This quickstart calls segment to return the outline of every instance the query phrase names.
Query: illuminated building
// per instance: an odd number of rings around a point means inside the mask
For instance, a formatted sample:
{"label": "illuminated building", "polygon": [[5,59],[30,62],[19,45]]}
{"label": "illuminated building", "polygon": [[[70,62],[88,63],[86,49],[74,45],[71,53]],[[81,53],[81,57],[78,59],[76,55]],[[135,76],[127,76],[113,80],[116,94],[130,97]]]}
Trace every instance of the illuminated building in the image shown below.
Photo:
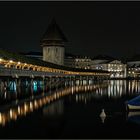
{"label": "illuminated building", "polygon": [[53,19],[44,35],[41,41],[41,42],[40,46],[43,47],[43,60],[49,62],[60,65],[64,65],[64,60],[65,50],[64,46],[67,41],[66,37],[65,37],[60,28],[57,24],[55,20]]}
{"label": "illuminated building", "polygon": [[121,62],[122,61],[115,60],[113,61],[112,61],[106,64],[107,66],[107,71],[111,72],[111,78],[126,78],[127,74],[127,65]]}
{"label": "illuminated building", "polygon": [[126,78],[127,74],[127,68],[126,64],[125,64],[120,61],[115,59],[115,58],[104,56],[100,56],[96,57],[93,59],[91,59],[87,57],[82,57],[74,56],[76,57],[71,57],[67,58],[67,66],[78,68],[86,69],[99,70],[103,70],[107,71],[111,73],[110,76],[112,78]]}
{"label": "illuminated building", "polygon": [[75,58],[75,68],[89,69],[91,69],[91,59],[87,57],[81,57],[79,58]]}
{"label": "illuminated building", "polygon": [[110,76],[112,78],[126,78],[127,76],[127,65],[123,63],[119,60],[114,59],[116,58],[108,57],[96,57],[98,58],[94,58],[92,61],[92,65],[91,67],[92,69],[105,70],[111,73]]}
{"label": "illuminated building", "polygon": [[84,69],[91,69],[91,62],[92,62],[91,58],[90,58],[87,56],[83,56],[68,54],[66,54],[65,59],[65,65],[69,67],[77,68]]}
{"label": "illuminated building", "polygon": [[128,69],[127,67],[128,71],[128,77],[132,78],[136,78],[140,77],[140,55],[136,55],[134,56],[129,60],[128,60],[127,65]]}

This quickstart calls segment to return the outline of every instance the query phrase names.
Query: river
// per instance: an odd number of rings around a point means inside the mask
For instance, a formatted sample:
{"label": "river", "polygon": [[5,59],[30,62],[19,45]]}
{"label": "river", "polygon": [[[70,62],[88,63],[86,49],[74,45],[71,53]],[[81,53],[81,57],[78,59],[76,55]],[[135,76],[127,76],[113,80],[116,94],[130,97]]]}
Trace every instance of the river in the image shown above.
{"label": "river", "polygon": [[[140,112],[126,112],[125,102],[140,94],[140,80],[108,80],[97,82],[89,82],[83,81],[81,85],[77,80],[76,84],[65,84],[59,87],[54,87],[53,89],[45,87],[41,80],[37,80],[30,86],[24,86],[29,84],[27,83],[26,79],[23,86],[17,87],[15,82],[11,82],[9,89],[3,89],[3,85],[1,85],[0,92],[0,138],[67,138],[92,138],[90,139],[97,138],[140,138],[139,134],[140,126]],[[105,111],[106,117],[99,117],[103,108]],[[37,85],[38,81],[40,83],[38,87]],[[137,121],[135,118],[136,115]]]}

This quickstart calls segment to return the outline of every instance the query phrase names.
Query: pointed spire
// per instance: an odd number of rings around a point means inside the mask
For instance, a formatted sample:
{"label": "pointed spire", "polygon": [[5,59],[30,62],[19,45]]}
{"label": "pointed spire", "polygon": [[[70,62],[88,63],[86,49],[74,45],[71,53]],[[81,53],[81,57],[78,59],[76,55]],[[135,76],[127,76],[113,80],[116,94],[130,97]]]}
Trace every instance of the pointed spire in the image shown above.
{"label": "pointed spire", "polygon": [[43,37],[43,40],[50,41],[58,41],[67,42],[67,40],[65,36],[56,22],[55,18],[52,18],[52,20],[48,27],[48,28]]}

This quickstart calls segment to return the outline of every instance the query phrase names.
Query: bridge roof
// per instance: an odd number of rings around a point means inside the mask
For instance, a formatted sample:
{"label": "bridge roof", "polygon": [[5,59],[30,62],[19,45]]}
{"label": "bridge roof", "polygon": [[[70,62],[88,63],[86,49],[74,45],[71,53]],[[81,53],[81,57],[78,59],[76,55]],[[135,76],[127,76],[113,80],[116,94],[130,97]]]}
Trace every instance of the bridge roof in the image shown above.
{"label": "bridge roof", "polygon": [[18,62],[26,63],[29,64],[41,66],[52,68],[64,70],[76,72],[97,72],[104,73],[108,73],[107,71],[97,70],[90,70],[75,68],[68,67],[64,66],[51,63],[41,60],[34,58],[29,57],[16,53],[3,50],[0,49],[0,58],[7,60],[12,60]]}

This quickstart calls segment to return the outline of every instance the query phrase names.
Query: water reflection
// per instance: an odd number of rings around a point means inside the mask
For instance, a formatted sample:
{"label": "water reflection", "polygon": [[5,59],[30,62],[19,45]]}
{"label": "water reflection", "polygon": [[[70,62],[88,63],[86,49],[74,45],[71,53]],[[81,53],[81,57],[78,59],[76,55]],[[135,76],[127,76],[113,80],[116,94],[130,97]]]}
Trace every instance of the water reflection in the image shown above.
{"label": "water reflection", "polygon": [[[69,95],[73,95],[71,94],[90,91],[96,90],[96,88],[99,88],[99,84],[95,84],[97,85],[82,85],[70,87],[63,89],[56,90],[52,95],[45,96],[47,95],[41,96],[37,96],[32,99],[30,99],[20,102],[19,100],[17,104],[10,105],[14,107],[7,108],[5,107],[5,110],[0,112],[0,124],[3,126],[8,122],[12,120],[18,120],[16,119],[22,116],[25,116],[30,113],[48,104],[49,104],[54,101],[60,99],[64,96]],[[43,111],[44,113],[45,114],[49,114],[51,115],[56,113],[59,114],[63,113],[63,103],[59,101],[60,102],[57,102],[48,107],[45,107]],[[105,87],[108,85],[103,83],[102,86],[100,83],[100,86]],[[3,109],[4,107],[2,107],[2,111]]]}
{"label": "water reflection", "polygon": [[136,111],[130,112],[132,111],[128,112],[127,117],[127,121],[138,124],[140,124],[140,111],[138,111],[134,112]]}
{"label": "water reflection", "polygon": [[[86,81],[87,80],[82,81],[78,80],[76,82],[72,81],[70,85],[65,87],[57,88],[54,90],[49,89],[48,91],[48,92],[43,90],[48,88],[44,87],[47,85],[42,81],[38,81],[32,80],[31,82],[27,81],[20,85],[22,85],[23,86],[19,86],[16,81],[11,81],[9,86],[10,88],[11,89],[7,90],[3,88],[5,84],[1,82],[1,92],[0,94],[1,98],[6,100],[12,97],[14,97],[11,99],[17,99],[19,98],[21,94],[25,94],[29,93],[31,96],[27,98],[25,99],[27,100],[15,100],[16,102],[11,104],[7,107],[8,106],[1,106],[0,113],[0,123],[3,127],[7,123],[13,120],[17,120],[17,119],[30,113],[38,109],[43,107],[43,114],[49,116],[62,115],[64,110],[63,105],[64,107],[64,105],[61,99],[65,96],[69,95],[73,95],[74,98],[75,96],[75,100],[78,104],[78,102],[83,102],[87,105],[87,102],[92,100],[92,98],[96,98],[107,97],[108,99],[113,98],[120,98],[126,94],[131,95],[138,93],[139,95],[140,89],[140,81],[138,80],[129,81],[123,80],[114,80],[98,82]],[[35,95],[36,92],[43,93],[36,96]],[[105,118],[103,118],[102,121],[103,123]],[[56,101],[57,99],[57,102],[53,102]]]}
{"label": "water reflection", "polygon": [[[96,87],[95,90],[88,86],[85,88],[86,95],[85,93],[75,95],[75,99],[77,103],[79,102],[83,102],[87,103],[85,102],[92,100],[92,98],[97,98],[106,97],[111,99],[112,98],[120,98],[125,95],[127,94],[128,95],[132,95],[132,96],[140,93],[139,88],[140,90],[140,81],[135,81],[137,80],[132,81],[120,80],[109,80],[111,81],[107,81],[103,84],[101,84],[94,86]],[[90,90],[94,92],[87,92],[90,88],[92,89]]]}
{"label": "water reflection", "polygon": [[[140,81],[138,80],[132,80],[128,81],[124,80],[111,80],[108,87],[108,97],[120,97],[124,94],[128,94],[139,93],[140,91]],[[139,89],[138,87],[139,85]]]}
{"label": "water reflection", "polygon": [[58,116],[63,114],[64,110],[64,107],[63,100],[59,100],[51,104],[50,105],[43,108],[43,114],[48,117],[48,116],[51,117],[58,117]]}

